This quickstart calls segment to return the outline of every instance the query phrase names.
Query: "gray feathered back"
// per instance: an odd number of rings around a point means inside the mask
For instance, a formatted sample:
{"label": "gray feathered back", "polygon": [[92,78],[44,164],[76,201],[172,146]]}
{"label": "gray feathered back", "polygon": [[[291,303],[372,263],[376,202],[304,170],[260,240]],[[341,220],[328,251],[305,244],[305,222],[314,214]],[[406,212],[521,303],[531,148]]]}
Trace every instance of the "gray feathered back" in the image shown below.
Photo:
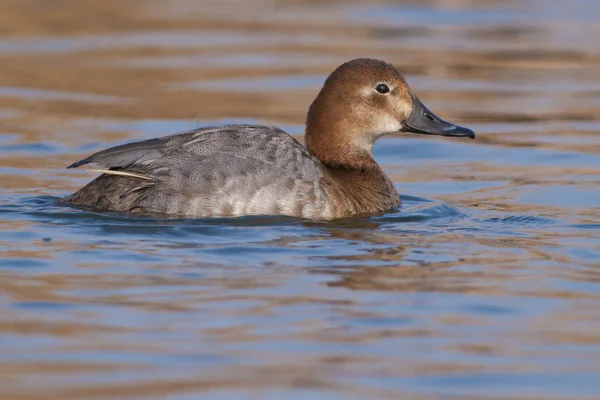
{"label": "gray feathered back", "polygon": [[207,127],[169,136],[117,146],[94,154],[69,166],[75,168],[85,165],[94,168],[128,172],[144,175],[151,180],[131,203],[131,207],[150,211],[199,216],[219,215],[278,214],[312,217],[326,210],[326,195],[318,183],[324,172],[321,163],[302,145],[286,133],[276,127],[246,125],[226,125],[218,127]]}

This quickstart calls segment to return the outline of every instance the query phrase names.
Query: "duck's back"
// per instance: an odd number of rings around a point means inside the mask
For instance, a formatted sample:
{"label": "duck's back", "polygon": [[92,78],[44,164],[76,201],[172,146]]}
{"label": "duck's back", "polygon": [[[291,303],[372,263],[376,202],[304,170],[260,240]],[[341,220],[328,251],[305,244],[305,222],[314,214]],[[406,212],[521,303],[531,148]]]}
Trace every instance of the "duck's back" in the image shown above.
{"label": "duck's back", "polygon": [[228,125],[217,127],[202,128],[170,136],[118,146],[96,153],[89,157],[73,164],[69,168],[86,166],[90,169],[99,169],[108,171],[63,201],[70,204],[107,210],[124,211],[136,211],[193,216],[286,215],[311,218],[327,218],[331,211],[328,196],[319,183],[324,174],[322,165],[306,148],[280,129],[273,127],[245,125]]}

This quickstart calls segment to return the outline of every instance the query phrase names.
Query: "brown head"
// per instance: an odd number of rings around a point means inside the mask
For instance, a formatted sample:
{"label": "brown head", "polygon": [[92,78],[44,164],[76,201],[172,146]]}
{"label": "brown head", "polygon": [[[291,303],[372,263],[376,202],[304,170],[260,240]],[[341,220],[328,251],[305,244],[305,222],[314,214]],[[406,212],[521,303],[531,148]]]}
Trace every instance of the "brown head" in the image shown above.
{"label": "brown head", "polygon": [[397,132],[410,132],[436,135],[474,138],[474,133],[470,129],[451,124],[439,118],[425,107],[413,93],[401,74],[391,64],[373,59],[355,59],[341,65],[329,76],[320,92],[309,108],[307,117],[305,142],[308,148],[326,165],[360,169],[371,168],[376,165],[371,152],[372,146],[377,139],[386,134]]}

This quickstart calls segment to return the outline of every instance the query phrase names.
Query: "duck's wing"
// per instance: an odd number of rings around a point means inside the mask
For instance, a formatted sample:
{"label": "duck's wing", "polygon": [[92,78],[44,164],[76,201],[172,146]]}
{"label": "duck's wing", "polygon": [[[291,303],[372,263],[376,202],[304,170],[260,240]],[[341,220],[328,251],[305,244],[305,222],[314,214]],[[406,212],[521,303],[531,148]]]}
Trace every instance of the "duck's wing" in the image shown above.
{"label": "duck's wing", "polygon": [[137,175],[141,178],[154,178],[159,176],[172,175],[173,170],[178,170],[178,174],[190,175],[195,167],[206,166],[227,176],[229,171],[235,175],[243,170],[261,165],[266,166],[293,161],[295,165],[304,167],[304,178],[315,178],[314,174],[321,175],[317,160],[306,148],[280,129],[273,127],[253,125],[225,125],[225,126],[201,128],[169,136],[121,145],[98,152],[72,164],[66,168],[76,168],[84,166],[88,169],[111,173],[115,175]]}
{"label": "duck's wing", "polygon": [[322,164],[302,145],[292,137],[278,128],[262,126],[242,125],[229,125],[219,127],[203,128],[170,136],[117,146],[94,154],[73,164],[68,168],[86,167],[104,174],[64,200],[68,203],[123,211],[134,210],[201,216],[224,215],[275,214],[295,215],[311,217],[318,215],[327,196],[318,183],[324,174]]}
{"label": "duck's wing", "polygon": [[68,166],[68,169],[81,167],[85,165],[92,168],[123,169],[130,167],[146,167],[152,164],[152,162],[175,152],[178,144],[182,145],[197,135],[201,135],[208,132],[226,132],[231,130],[231,126],[223,126],[216,128],[201,128],[159,138],[155,138],[143,141],[135,142],[109,148],[91,155]]}

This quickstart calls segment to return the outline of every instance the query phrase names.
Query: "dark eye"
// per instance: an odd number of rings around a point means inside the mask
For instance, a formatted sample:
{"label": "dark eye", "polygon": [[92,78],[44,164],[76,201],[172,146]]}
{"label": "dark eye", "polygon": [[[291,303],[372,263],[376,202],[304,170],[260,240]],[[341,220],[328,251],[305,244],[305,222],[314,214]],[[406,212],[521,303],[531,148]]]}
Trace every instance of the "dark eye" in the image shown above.
{"label": "dark eye", "polygon": [[385,84],[378,84],[376,87],[376,89],[379,93],[384,94],[388,93],[390,91],[389,87]]}

